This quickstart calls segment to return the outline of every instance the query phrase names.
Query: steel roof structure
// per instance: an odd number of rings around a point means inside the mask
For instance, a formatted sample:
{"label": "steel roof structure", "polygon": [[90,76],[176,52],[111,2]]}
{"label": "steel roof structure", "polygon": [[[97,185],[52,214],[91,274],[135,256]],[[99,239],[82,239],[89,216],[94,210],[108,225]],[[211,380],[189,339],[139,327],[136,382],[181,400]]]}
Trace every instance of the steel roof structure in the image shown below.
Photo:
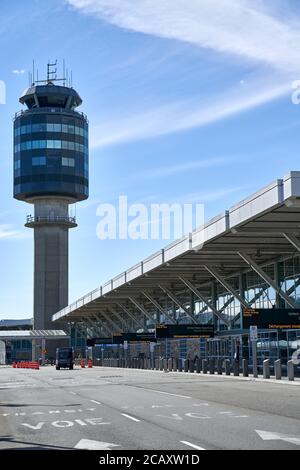
{"label": "steel roof structure", "polygon": [[0,340],[38,340],[45,339],[50,340],[67,339],[70,337],[62,330],[6,330],[4,331],[0,331]]}
{"label": "steel roof structure", "polygon": [[53,315],[52,321],[63,320],[69,322],[86,322],[97,334],[110,333],[131,328],[135,329],[149,327],[161,318],[165,321],[174,323],[174,318],[165,307],[167,299],[184,314],[188,322],[193,323],[199,322],[193,311],[190,300],[192,296],[202,302],[206,309],[227,326],[231,326],[228,317],[223,313],[224,309],[217,310],[211,291],[212,282],[221,284],[241,306],[250,307],[241,290],[234,288],[229,280],[233,277],[251,270],[261,277],[266,284],[272,287],[287,306],[297,307],[295,300],[281,288],[279,283],[268,275],[264,267],[277,260],[292,256],[300,251],[300,171],[292,171],[281,179],[275,181],[207,222],[202,226],[149,257],[110,280],[102,286],[86,295],[67,307]]}

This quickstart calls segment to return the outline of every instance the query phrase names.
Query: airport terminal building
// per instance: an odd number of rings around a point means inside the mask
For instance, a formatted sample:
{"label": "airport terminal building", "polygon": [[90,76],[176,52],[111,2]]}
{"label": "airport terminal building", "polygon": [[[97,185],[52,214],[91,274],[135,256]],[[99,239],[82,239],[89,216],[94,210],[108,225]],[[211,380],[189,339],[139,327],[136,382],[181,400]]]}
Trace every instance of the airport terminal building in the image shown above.
{"label": "airport terminal building", "polygon": [[257,351],[259,362],[268,357],[273,361],[279,357],[284,361],[296,355],[300,344],[300,172],[292,171],[281,179],[277,180],[208,221],[202,226],[120,274],[52,316],[53,322],[65,322],[72,329],[75,348],[77,334],[86,336],[89,345],[93,346],[96,358],[124,356],[195,357],[233,358],[236,354],[251,361],[250,328],[257,327]]}

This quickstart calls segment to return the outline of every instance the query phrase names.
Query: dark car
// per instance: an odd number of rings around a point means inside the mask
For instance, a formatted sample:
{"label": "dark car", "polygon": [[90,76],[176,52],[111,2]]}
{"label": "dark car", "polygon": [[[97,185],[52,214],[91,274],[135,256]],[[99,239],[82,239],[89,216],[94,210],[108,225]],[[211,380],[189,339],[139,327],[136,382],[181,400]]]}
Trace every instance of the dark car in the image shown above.
{"label": "dark car", "polygon": [[73,369],[74,361],[74,357],[73,348],[68,347],[64,347],[62,348],[57,348],[56,351],[56,370],[60,370],[60,368],[68,368],[71,370]]}

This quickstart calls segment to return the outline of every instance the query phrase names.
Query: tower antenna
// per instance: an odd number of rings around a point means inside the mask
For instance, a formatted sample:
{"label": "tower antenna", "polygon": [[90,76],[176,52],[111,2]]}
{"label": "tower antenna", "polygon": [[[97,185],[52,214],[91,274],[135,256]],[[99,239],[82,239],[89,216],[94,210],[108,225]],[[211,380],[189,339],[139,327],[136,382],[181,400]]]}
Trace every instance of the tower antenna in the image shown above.
{"label": "tower antenna", "polygon": [[33,78],[32,82],[34,85],[35,81],[35,62],[33,58],[33,65],[32,69],[33,73]]}

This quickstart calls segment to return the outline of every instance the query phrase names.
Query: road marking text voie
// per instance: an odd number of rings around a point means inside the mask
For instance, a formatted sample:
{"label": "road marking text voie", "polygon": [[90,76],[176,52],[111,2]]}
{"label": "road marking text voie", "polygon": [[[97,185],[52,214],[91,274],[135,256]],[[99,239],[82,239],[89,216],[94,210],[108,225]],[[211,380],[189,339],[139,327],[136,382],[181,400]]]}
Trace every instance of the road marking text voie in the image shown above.
{"label": "road marking text voie", "polygon": [[73,421],[65,420],[61,420],[50,422],[51,423],[43,421],[36,424],[35,425],[27,423],[21,423],[21,425],[25,427],[34,431],[35,431],[39,430],[43,428],[45,424],[50,425],[58,429],[69,428],[73,427],[76,424],[82,426],[93,425],[91,426],[100,425],[108,425],[112,423],[108,422],[103,422],[103,418],[83,418],[82,420],[80,419],[76,419]]}

